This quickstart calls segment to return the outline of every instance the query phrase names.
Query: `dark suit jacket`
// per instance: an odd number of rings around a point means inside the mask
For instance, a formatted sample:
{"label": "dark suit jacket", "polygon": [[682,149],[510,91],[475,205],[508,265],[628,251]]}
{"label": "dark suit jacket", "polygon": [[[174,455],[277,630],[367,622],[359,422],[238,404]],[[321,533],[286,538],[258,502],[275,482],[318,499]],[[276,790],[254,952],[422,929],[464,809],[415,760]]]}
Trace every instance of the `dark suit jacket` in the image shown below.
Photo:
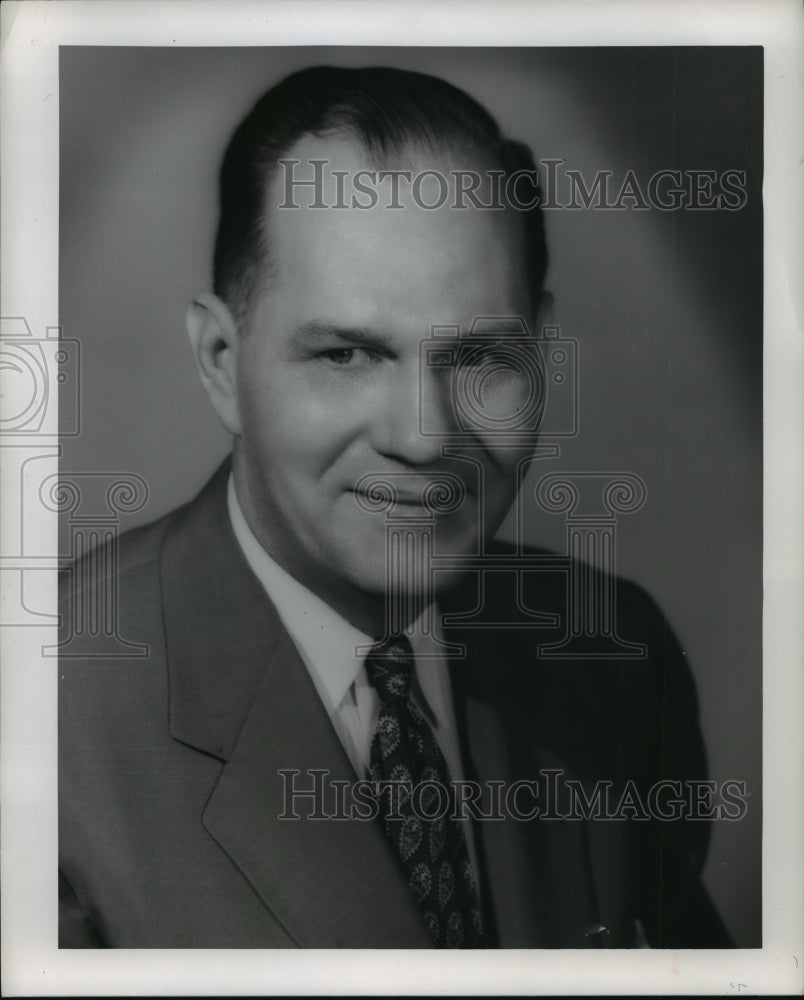
{"label": "dark suit jacket", "polygon": [[[96,655],[62,659],[59,671],[61,947],[431,947],[431,943],[379,823],[354,820],[284,820],[282,768],[303,772],[327,768],[331,779],[354,782],[355,775],[293,643],[236,545],[225,505],[227,467],[222,468],[196,500],[160,521],[125,535],[105,581],[78,569],[64,596],[63,621],[68,628],[77,601],[94,601],[103,587],[119,598],[121,634],[150,648],[148,657],[123,659]],[[467,643],[468,659],[452,667],[454,698],[466,769],[482,782],[543,779],[548,768],[589,781],[634,779],[642,789],[658,778],[703,778],[705,765],[693,687],[685,661],[661,616],[641,590],[622,584],[619,593],[621,635],[649,645],[648,661],[539,661],[535,645],[557,637],[549,630],[453,629],[448,638]],[[654,946],[725,946],[730,943],[699,882],[708,836],[707,823],[541,819],[525,822],[510,819],[475,823],[490,941],[503,947],[634,946],[637,918]],[[523,597],[528,608],[561,614],[565,588],[562,574],[533,573]],[[493,622],[510,613],[508,583],[501,573],[496,586],[486,586],[484,611]],[[476,604],[478,581],[471,576],[447,606],[467,609]]]}

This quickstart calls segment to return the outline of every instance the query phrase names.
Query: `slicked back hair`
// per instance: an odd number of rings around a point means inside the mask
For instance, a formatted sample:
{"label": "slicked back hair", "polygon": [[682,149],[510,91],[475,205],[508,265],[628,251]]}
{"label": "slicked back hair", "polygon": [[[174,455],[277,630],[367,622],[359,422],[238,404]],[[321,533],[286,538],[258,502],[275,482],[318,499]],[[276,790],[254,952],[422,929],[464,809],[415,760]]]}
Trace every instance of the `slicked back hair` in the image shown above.
{"label": "slicked back hair", "polygon": [[[241,328],[245,328],[269,267],[269,248],[265,222],[265,193],[279,163],[302,136],[340,132],[353,136],[377,162],[385,163],[414,145],[435,151],[468,148],[493,161],[506,177],[524,169],[536,177],[534,159],[526,144],[504,138],[494,118],[464,91],[436,77],[412,71],[378,67],[355,69],[320,66],[295,72],[265,93],[236,129],[224,155],[219,178],[220,213],[214,253],[213,290],[227,304]],[[533,208],[521,211],[525,239],[525,261],[534,303],[538,302],[548,264],[542,211],[537,201]]]}

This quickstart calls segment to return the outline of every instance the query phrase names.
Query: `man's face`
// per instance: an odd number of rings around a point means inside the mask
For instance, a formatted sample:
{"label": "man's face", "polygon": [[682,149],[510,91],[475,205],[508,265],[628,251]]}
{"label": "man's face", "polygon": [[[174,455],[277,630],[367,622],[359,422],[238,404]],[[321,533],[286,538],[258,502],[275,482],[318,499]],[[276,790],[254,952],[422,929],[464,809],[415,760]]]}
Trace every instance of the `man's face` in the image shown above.
{"label": "man's face", "polygon": [[[520,221],[514,212],[443,209],[429,211],[415,205],[408,186],[400,193],[401,209],[389,209],[383,194],[376,209],[311,209],[312,193],[297,192],[298,209],[277,209],[284,197],[283,181],[274,179],[266,199],[272,273],[251,314],[251,324],[237,346],[237,394],[242,435],[235,444],[235,484],[248,522],[264,548],[293,575],[333,604],[352,593],[383,594],[387,587],[386,512],[366,510],[360,482],[371,473],[394,484],[401,499],[394,514],[433,526],[437,557],[476,552],[482,523],[491,536],[513,501],[521,449],[501,446],[481,428],[453,437],[459,429],[452,402],[453,371],[420,363],[420,343],[429,339],[433,325],[460,325],[464,337],[476,316],[523,316],[531,325]],[[364,149],[346,137],[301,139],[287,157],[301,161],[297,176],[312,176],[307,160],[328,159],[327,184],[336,170],[353,172],[370,167]],[[448,473],[467,494],[456,511],[432,515],[421,501],[422,491]],[[513,407],[524,386],[516,373],[500,368],[484,384],[481,405]],[[411,152],[409,161],[398,165],[412,170],[439,169],[446,177],[452,165],[444,159]],[[326,187],[325,202],[336,202],[335,187]],[[425,185],[418,200],[435,201]],[[454,453],[441,453],[447,435]],[[454,571],[436,577],[445,581],[456,576]]]}

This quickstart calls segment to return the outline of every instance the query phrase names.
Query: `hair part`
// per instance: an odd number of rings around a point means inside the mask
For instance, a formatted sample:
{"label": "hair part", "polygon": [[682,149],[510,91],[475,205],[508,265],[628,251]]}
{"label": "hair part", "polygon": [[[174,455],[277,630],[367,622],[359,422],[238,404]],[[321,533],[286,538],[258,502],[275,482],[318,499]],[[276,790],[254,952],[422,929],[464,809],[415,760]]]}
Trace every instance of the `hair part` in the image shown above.
{"label": "hair part", "polygon": [[[473,98],[442,79],[417,72],[381,67],[350,69],[322,66],[294,72],[264,94],[234,132],[223,158],[219,181],[220,214],[214,254],[213,290],[228,306],[240,328],[247,329],[252,307],[269,273],[270,261],[265,215],[265,192],[277,169],[277,164],[304,135],[323,135],[334,131],[352,135],[378,162],[386,162],[413,146],[436,150],[469,147],[492,159],[507,176],[525,169],[537,176],[533,155],[525,144],[504,138],[494,118]],[[533,208],[521,212],[525,236],[526,262],[534,303],[540,299],[548,262],[542,211],[537,201]]]}

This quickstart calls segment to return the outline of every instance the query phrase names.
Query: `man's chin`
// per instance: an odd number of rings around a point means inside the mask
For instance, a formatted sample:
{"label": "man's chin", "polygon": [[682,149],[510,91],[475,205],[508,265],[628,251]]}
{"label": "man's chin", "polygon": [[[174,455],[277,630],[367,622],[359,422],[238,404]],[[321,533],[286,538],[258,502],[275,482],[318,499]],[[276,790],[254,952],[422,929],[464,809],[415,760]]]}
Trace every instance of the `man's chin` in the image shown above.
{"label": "man's chin", "polygon": [[343,578],[356,592],[361,593],[370,601],[384,601],[389,598],[396,600],[406,600],[417,603],[427,599],[432,600],[452,590],[466,578],[466,568],[446,568],[440,567],[436,570],[431,567],[423,572],[424,567],[414,567],[407,571],[392,573],[384,566],[375,568],[370,572],[365,565],[360,567],[354,567],[352,572],[344,574]]}

